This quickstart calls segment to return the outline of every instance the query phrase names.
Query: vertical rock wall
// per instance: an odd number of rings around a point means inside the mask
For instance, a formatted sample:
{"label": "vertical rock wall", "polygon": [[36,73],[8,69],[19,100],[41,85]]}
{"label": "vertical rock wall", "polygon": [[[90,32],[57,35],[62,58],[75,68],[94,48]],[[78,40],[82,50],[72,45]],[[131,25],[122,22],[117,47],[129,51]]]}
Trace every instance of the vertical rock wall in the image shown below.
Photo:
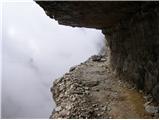
{"label": "vertical rock wall", "polygon": [[158,11],[158,7],[154,7],[148,6],[148,7],[143,9],[135,14],[134,16],[129,19],[121,21],[120,22],[120,23],[113,27],[109,29],[104,29],[103,32],[106,36],[109,46],[111,50],[111,60],[110,60],[113,70],[115,70],[118,75],[126,79],[126,80],[131,81],[135,83],[137,88],[140,89],[144,89],[147,93],[151,93],[155,99],[156,100],[158,101],[159,81],[159,67],[158,69],[159,63],[159,30],[159,22],[158,18],[159,16]]}

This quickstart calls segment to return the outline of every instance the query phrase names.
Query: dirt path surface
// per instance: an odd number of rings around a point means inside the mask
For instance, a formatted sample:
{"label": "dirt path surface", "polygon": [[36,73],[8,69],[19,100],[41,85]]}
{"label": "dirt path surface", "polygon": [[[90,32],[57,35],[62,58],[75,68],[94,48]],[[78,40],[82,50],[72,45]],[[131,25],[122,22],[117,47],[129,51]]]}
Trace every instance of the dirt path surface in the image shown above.
{"label": "dirt path surface", "polygon": [[61,78],[54,81],[54,85],[51,89],[55,101],[57,106],[54,110],[50,118],[107,118],[134,118],[158,118],[158,107],[153,104],[152,99],[149,95],[145,96],[144,97],[143,92],[139,92],[126,82],[117,78],[110,69],[109,64],[109,58],[105,57],[94,56],[85,62],[75,67],[71,68],[69,73],[67,73]]}

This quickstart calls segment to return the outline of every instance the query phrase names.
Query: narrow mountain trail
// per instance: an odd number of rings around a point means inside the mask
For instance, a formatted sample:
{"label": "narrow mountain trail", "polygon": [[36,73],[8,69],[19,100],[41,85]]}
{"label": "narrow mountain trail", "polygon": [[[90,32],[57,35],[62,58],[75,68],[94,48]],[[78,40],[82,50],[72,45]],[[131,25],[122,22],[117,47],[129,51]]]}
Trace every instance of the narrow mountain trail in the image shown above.
{"label": "narrow mountain trail", "polygon": [[121,80],[117,77],[114,74],[111,70],[109,64],[109,59],[106,57],[99,58],[96,56],[94,56],[85,62],[77,66],[70,69],[70,72],[65,74],[62,78],[55,80],[52,88],[51,89],[55,101],[57,106],[54,110],[50,118],[106,118],[115,119],[124,118],[128,118],[132,119],[141,118],[158,118],[158,107],[154,106],[153,102],[151,102],[151,98],[148,96],[144,96],[143,92],[138,91],[128,83]]}

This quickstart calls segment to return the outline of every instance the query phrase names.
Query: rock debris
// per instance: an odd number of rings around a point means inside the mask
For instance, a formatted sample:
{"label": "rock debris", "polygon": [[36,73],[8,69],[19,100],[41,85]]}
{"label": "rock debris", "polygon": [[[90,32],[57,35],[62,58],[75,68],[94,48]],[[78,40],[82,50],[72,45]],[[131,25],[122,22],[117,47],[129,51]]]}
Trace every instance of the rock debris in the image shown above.
{"label": "rock debris", "polygon": [[52,94],[57,106],[53,111],[50,118],[69,118],[80,119],[78,118],[84,119],[88,118],[92,119],[97,118],[97,119],[102,118],[106,119],[121,118],[121,119],[128,118],[158,118],[158,107],[153,105],[153,101],[149,102],[147,101],[152,97],[149,95],[143,95],[143,92],[139,93],[136,89],[130,89],[132,85],[124,82],[114,75],[110,68],[109,64],[109,60],[108,56],[101,56],[95,55],[91,57],[86,61],[82,64],[75,66],[71,68],[69,73],[67,73],[61,78],[55,80],[51,89]]}

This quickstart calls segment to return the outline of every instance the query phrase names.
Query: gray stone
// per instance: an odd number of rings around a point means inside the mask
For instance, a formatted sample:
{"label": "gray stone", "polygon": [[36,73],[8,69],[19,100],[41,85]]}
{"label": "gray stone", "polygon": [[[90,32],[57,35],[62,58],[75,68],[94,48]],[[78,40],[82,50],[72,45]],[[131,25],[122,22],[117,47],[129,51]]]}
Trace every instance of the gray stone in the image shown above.
{"label": "gray stone", "polygon": [[66,108],[68,110],[69,110],[73,107],[71,105],[67,105]]}
{"label": "gray stone", "polygon": [[109,115],[109,119],[112,119],[111,115],[110,117]]}
{"label": "gray stone", "polygon": [[159,109],[159,107],[151,106],[152,105],[147,105],[146,107],[145,105],[145,110],[150,113],[158,113]]}
{"label": "gray stone", "polygon": [[75,70],[76,68],[76,66],[74,66],[70,68],[69,72],[71,72]]}
{"label": "gray stone", "polygon": [[105,58],[100,58],[102,59],[99,61],[103,62],[107,60]]}
{"label": "gray stone", "polygon": [[89,87],[93,87],[98,85],[99,83],[99,81],[86,81],[85,84],[85,86]]}
{"label": "gray stone", "polygon": [[61,111],[62,107],[61,109],[61,106],[59,106],[55,108],[56,113],[57,112]]}
{"label": "gray stone", "polygon": [[89,87],[84,87],[85,90],[89,90]]}
{"label": "gray stone", "polygon": [[105,106],[101,108],[103,109],[101,110],[106,111],[107,110],[107,106]]}
{"label": "gray stone", "polygon": [[101,61],[102,56],[100,55],[94,55],[91,57],[92,61]]}
{"label": "gray stone", "polygon": [[108,106],[107,109],[107,111],[111,111],[111,107]]}
{"label": "gray stone", "polygon": [[88,95],[91,93],[89,91],[85,91],[85,94]]}
{"label": "gray stone", "polygon": [[152,99],[152,98],[151,94],[147,94],[149,95],[144,96],[144,98],[147,102],[148,101],[151,99]]}
{"label": "gray stone", "polygon": [[97,111],[99,110],[99,109],[98,107],[93,110]]}

